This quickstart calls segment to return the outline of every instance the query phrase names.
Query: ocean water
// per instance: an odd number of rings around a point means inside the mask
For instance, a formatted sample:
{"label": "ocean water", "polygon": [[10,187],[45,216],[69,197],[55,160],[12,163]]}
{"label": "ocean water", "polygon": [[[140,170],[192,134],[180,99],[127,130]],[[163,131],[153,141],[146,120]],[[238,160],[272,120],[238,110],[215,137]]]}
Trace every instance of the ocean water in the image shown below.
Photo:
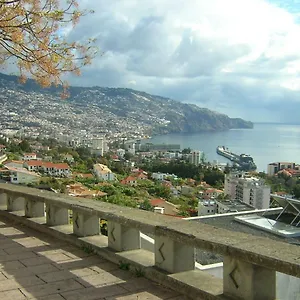
{"label": "ocean water", "polygon": [[244,153],[252,156],[257,166],[257,171],[266,171],[268,163],[279,161],[292,161],[300,164],[300,125],[277,124],[263,123],[255,123],[253,129],[236,129],[227,131],[206,133],[188,134],[171,134],[152,137],[148,142],[154,143],[181,144],[181,149],[189,147],[195,150],[200,150],[204,152],[208,161],[216,160],[220,162],[228,162],[228,160],[216,154],[216,146],[226,146],[232,151],[238,154]]}

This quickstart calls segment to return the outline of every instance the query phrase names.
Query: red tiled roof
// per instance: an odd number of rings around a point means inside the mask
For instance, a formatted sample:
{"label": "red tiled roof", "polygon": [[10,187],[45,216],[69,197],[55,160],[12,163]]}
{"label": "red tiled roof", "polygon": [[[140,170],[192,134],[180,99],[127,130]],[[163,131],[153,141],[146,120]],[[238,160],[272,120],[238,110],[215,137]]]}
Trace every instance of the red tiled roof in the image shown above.
{"label": "red tiled roof", "polygon": [[56,169],[69,169],[69,165],[65,163],[56,163],[58,164],[53,164]]}
{"label": "red tiled roof", "polygon": [[152,199],[151,201],[150,199],[150,204],[153,206],[158,206],[160,204],[165,203],[165,200],[161,199]]}
{"label": "red tiled roof", "polygon": [[30,160],[25,163],[29,166],[42,166],[43,164],[43,162],[42,161],[34,160]]}
{"label": "red tiled roof", "polygon": [[133,181],[136,181],[136,178],[132,176],[128,176],[128,177],[124,179],[119,183],[124,184],[125,184],[129,183]]}
{"label": "red tiled roof", "polygon": [[47,162],[34,160],[30,160],[25,163],[29,166],[34,166],[43,167],[41,166],[48,168],[65,169],[69,169],[69,165],[65,163],[57,163]]}

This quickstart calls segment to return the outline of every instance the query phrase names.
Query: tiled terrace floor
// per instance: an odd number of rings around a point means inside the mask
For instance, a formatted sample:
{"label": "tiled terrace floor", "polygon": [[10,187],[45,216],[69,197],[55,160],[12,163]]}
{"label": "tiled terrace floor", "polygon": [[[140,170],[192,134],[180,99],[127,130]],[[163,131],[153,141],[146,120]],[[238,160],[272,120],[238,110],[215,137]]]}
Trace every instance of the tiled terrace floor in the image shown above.
{"label": "tiled terrace floor", "polygon": [[137,277],[129,271],[121,270],[118,265],[113,264],[95,255],[89,254],[80,249],[20,225],[10,223],[0,220],[0,299],[16,300],[23,299],[30,299],[59,300],[63,299],[72,300],[80,299],[119,300],[153,300],[162,299],[179,300],[185,298],[175,292],[154,283],[142,277]]}

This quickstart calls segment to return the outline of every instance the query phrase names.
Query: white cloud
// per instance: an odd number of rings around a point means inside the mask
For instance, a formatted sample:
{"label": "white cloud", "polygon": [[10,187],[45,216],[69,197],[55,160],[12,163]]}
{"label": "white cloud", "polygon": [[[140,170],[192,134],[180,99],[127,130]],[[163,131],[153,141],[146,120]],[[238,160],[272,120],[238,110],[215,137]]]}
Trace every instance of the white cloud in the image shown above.
{"label": "white cloud", "polygon": [[[70,38],[82,39],[89,36],[97,36],[98,44],[105,54],[94,61],[92,66],[86,69],[76,84],[131,87],[153,93],[171,97],[180,100],[194,103],[237,116],[246,117],[253,120],[277,120],[283,116],[280,104],[285,108],[288,104],[299,105],[297,93],[300,89],[300,81],[298,77],[300,70],[300,27],[297,14],[290,12],[295,6],[281,7],[285,2],[272,3],[264,0],[211,0],[207,1],[189,0],[175,0],[97,0],[97,7],[93,0],[85,0],[80,3],[90,9],[95,9],[95,14],[82,19],[78,27],[69,33]],[[267,112],[273,103],[278,111]]]}

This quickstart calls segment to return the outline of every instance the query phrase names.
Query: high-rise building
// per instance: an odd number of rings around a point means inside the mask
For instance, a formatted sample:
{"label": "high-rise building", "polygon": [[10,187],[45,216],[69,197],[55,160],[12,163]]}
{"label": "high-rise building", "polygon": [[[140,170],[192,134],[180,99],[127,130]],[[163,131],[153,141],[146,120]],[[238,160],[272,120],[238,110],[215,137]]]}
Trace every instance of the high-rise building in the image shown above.
{"label": "high-rise building", "polygon": [[194,150],[190,153],[189,158],[190,163],[195,165],[198,166],[201,162],[202,151],[196,150]]}
{"label": "high-rise building", "polygon": [[104,153],[108,151],[107,143],[105,137],[96,137],[91,140],[91,153],[94,154],[103,156]]}
{"label": "high-rise building", "polygon": [[231,199],[243,202],[254,207],[258,209],[264,209],[269,208],[270,200],[270,186],[266,185],[264,181],[260,178],[254,177],[247,173],[239,172],[234,172],[236,173],[225,174],[224,195],[230,195]]}

